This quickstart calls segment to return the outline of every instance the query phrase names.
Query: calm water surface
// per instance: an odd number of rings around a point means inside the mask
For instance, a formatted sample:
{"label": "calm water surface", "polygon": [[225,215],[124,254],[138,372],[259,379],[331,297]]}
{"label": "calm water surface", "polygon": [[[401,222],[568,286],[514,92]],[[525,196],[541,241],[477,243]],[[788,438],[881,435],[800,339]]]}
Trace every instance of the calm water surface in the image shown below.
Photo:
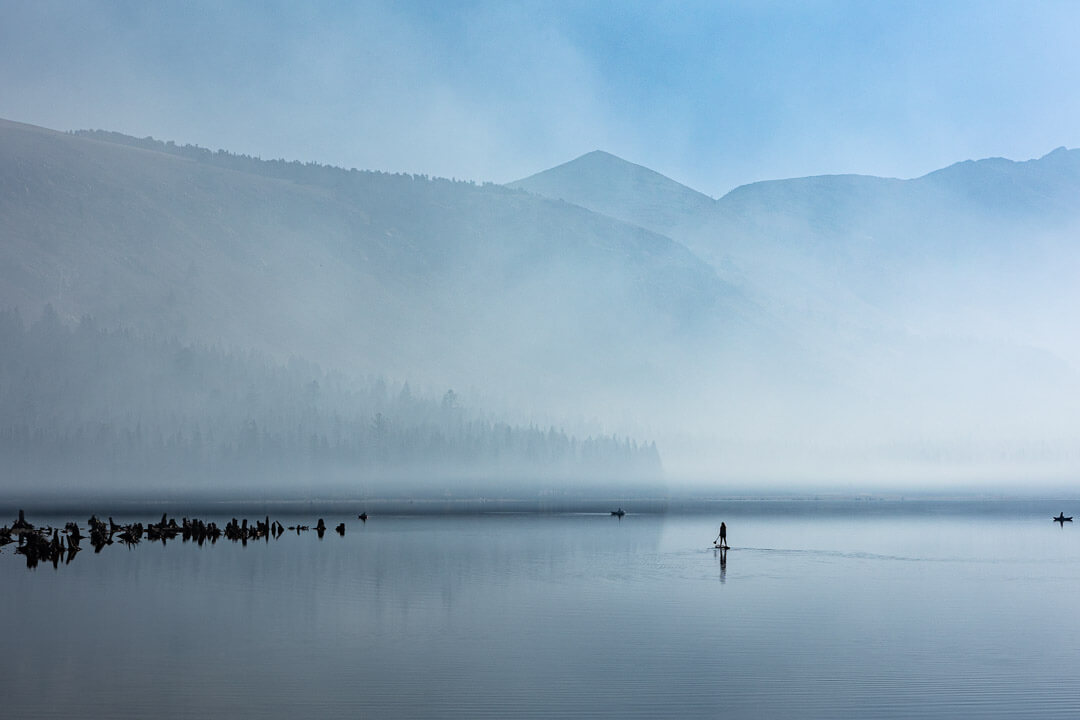
{"label": "calm water surface", "polygon": [[[809,502],[802,511],[777,515],[764,506],[713,515],[596,515],[374,516],[364,525],[354,517],[324,515],[329,526],[347,522],[346,536],[286,533],[279,541],[198,546],[179,542],[83,550],[71,564],[28,570],[12,544],[0,549],[0,572],[5,608],[0,620],[0,702],[5,717],[453,717],[564,716],[673,717],[1077,717],[1080,708],[1080,527],[1053,525],[1048,513],[953,514],[949,512],[821,513]],[[708,547],[725,519],[732,548],[724,558]]]}

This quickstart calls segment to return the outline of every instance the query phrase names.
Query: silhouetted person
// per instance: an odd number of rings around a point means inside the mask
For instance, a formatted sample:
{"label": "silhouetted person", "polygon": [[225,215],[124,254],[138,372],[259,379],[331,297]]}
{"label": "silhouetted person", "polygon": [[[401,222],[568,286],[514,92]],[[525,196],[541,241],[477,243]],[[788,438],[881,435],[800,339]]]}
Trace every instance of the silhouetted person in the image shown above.
{"label": "silhouetted person", "polygon": [[721,548],[727,548],[726,525],[723,521],[721,524],[720,531],[718,536],[717,543]]}

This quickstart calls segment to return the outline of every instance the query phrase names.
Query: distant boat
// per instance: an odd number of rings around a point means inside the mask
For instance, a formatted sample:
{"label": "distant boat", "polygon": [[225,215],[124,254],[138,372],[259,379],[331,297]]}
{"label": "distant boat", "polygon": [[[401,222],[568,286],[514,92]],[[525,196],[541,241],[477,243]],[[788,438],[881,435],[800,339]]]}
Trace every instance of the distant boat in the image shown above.
{"label": "distant boat", "polygon": [[611,511],[610,515],[615,516],[620,518],[622,517],[626,514],[624,510],[620,507],[619,509],[615,511]]}
{"label": "distant boat", "polygon": [[1053,517],[1053,521],[1061,523],[1066,522],[1072,522],[1074,517],[1065,517],[1062,512],[1058,514],[1060,515],[1054,518]]}

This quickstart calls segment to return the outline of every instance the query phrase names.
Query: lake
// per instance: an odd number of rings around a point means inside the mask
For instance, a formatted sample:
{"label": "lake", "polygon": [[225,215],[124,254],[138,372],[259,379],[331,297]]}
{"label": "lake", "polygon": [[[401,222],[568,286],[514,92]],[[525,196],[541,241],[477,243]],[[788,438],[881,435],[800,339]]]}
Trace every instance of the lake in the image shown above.
{"label": "lake", "polygon": [[[1068,505],[995,503],[974,512],[965,504],[717,502],[707,513],[603,514],[374,515],[364,524],[350,514],[323,513],[329,527],[345,521],[346,535],[286,532],[279,540],[251,542],[114,544],[96,555],[87,542],[71,563],[28,569],[12,543],[0,549],[4,610],[0,626],[0,706],[5,717],[583,717],[1077,717],[1080,705],[1080,529],[1049,520]],[[723,555],[709,547],[725,519],[732,549]],[[37,525],[77,519],[84,530],[88,513],[57,518],[28,514]],[[311,512],[298,519],[313,526],[318,516]],[[150,512],[127,519],[157,520]]]}

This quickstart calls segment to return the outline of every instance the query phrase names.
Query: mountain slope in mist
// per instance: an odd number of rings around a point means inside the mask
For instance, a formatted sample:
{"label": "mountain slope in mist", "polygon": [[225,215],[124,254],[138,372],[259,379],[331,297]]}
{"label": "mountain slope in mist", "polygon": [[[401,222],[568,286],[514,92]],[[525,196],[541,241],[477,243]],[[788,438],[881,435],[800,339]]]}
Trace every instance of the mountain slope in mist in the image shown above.
{"label": "mountain slope in mist", "polygon": [[1080,446],[1070,434],[1080,421],[1080,340],[1069,329],[1080,305],[1074,279],[1080,271],[1077,152],[1061,150],[1027,164],[996,160],[962,163],[913,181],[837,175],[753,183],[715,200],[612,155],[594,152],[510,188],[259,159],[101,132],[63,134],[14,123],[0,125],[0,307],[19,307],[31,321],[47,302],[69,323],[90,314],[101,327],[126,327],[143,336],[261,351],[280,364],[294,355],[355,377],[374,373],[428,387],[460,389],[508,422],[569,418],[658,443],[668,471],[705,478],[830,479],[960,468],[969,473],[1061,473],[1080,466]]}
{"label": "mountain slope in mist", "polygon": [[353,372],[385,372],[442,386],[475,387],[535,410],[592,414],[592,404],[617,403],[626,384],[644,378],[661,385],[672,371],[672,358],[742,322],[754,309],[707,264],[669,238],[579,207],[496,186],[261,160],[102,133],[65,134],[3,121],[0,136],[0,307],[19,307],[30,316],[49,301],[64,319],[92,315],[99,323],[235,347],[253,347],[280,358],[296,355]]}
{"label": "mountain slope in mist", "polygon": [[[664,219],[649,225],[686,245],[757,302],[779,312],[799,310],[833,314],[841,321],[881,327],[896,322],[889,331],[948,332],[950,323],[985,339],[1015,331],[1033,339],[1023,328],[1044,328],[1036,345],[1055,346],[1077,360],[1076,347],[1055,342],[1040,315],[1039,305],[1062,320],[1077,307],[1071,279],[1080,266],[1074,235],[1080,227],[1080,150],[1058,149],[1038,159],[1018,163],[1000,158],[962,162],[916,179],[902,180],[853,175],[822,176],[759,182],[737,188],[715,202],[673,203]],[[563,199],[629,222],[639,222],[639,209],[653,201],[648,186],[628,184],[623,192],[598,195],[598,191],[579,191],[582,186],[613,186],[637,166],[610,158],[605,161],[610,181],[584,165],[574,177],[575,162],[552,171],[519,182],[531,191]],[[682,187],[671,181],[654,180],[655,186]],[[1059,301],[1047,304],[1050,287]],[[934,298],[932,309],[922,301]],[[1003,319],[995,326],[993,314]]]}
{"label": "mountain slope in mist", "polygon": [[[656,173],[603,153],[595,153],[512,184],[541,195],[556,198],[665,233],[721,268],[726,259],[751,272],[757,264],[794,259],[814,271],[826,265],[834,278],[875,300],[902,289],[892,279],[906,279],[905,272],[938,266],[978,264],[989,258],[1013,259],[1044,248],[1039,242],[1060,240],[1080,222],[1080,150],[1058,149],[1039,159],[1017,162],[999,158],[961,162],[911,181],[855,175],[820,176],[759,182],[737,188],[715,201]],[[656,203],[661,197],[666,211],[643,218],[642,209]],[[590,159],[602,155],[602,163]]]}
{"label": "mountain slope in mist", "polygon": [[[792,354],[771,373],[778,383],[799,373],[810,373],[802,389],[788,385],[764,425],[745,412],[744,422],[726,424],[720,434],[721,457],[734,458],[740,445],[772,436],[753,456],[820,458],[820,467],[831,467],[834,457],[934,463],[945,460],[1014,469],[1017,458],[1057,465],[1057,473],[1078,463],[1080,447],[1068,438],[1080,399],[1080,341],[1070,329],[1080,309],[1080,248],[1074,240],[1080,227],[1080,151],[1061,149],[1026,163],[997,159],[961,162],[912,181],[843,174],[761,182],[737,188],[715,202],[674,203],[667,215],[650,215],[649,226],[685,244],[780,325]],[[620,177],[641,171],[631,164],[607,158],[610,181],[586,166],[574,177],[575,162],[515,184],[628,221],[643,222],[639,209],[653,201],[646,185],[622,185],[625,191],[605,194],[595,188],[620,187]],[[761,383],[756,395],[768,399],[768,383]],[[682,187],[653,178],[654,186]]]}

